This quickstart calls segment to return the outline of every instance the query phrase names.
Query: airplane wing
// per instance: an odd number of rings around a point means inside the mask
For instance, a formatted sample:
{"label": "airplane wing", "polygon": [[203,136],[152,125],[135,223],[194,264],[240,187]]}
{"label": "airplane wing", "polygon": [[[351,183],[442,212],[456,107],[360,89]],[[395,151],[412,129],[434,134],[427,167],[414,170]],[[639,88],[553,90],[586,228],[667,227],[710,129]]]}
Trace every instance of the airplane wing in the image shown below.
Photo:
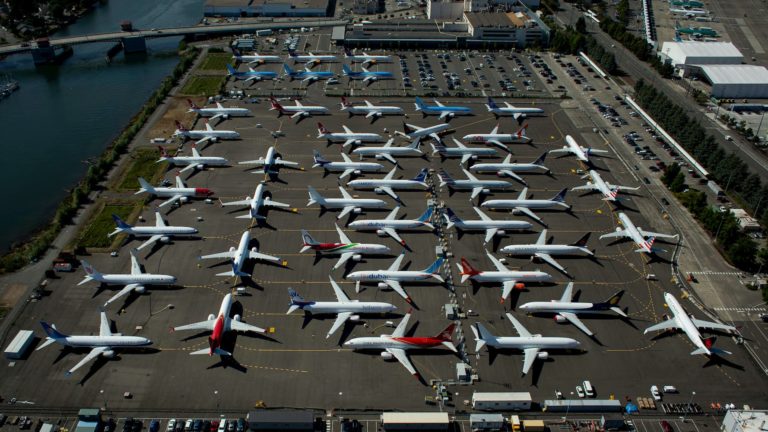
{"label": "airplane wing", "polygon": [[543,220],[539,217],[532,211],[529,208],[525,207],[517,207],[514,209],[543,224]]}
{"label": "airplane wing", "polygon": [[447,111],[442,111],[439,117],[440,120],[442,120],[449,116],[450,116],[451,112]]}
{"label": "airplane wing", "polygon": [[672,318],[667,320],[647,328],[644,332],[644,334],[655,331],[659,331],[673,329],[679,329],[680,327],[676,319]]}
{"label": "airplane wing", "polygon": [[567,147],[565,147],[558,149],[553,149],[548,151],[548,153],[553,154],[569,153],[573,153],[573,150],[569,147],[565,146]]}
{"label": "airplane wing", "polygon": [[382,192],[383,192],[397,201],[401,201],[398,195],[394,192],[391,187],[383,186],[379,188]]}
{"label": "airplane wing", "polygon": [[344,128],[345,133],[349,134],[353,134],[353,130],[352,132],[347,126],[343,125],[342,126],[343,130]]}
{"label": "airplane wing", "polygon": [[337,220],[339,220],[343,218],[355,209],[355,206],[345,206],[337,217]]}
{"label": "airplane wing", "polygon": [[677,235],[673,235],[658,233],[643,230],[639,228],[638,227],[638,231],[645,237],[652,237],[670,239],[677,239],[680,237]]}
{"label": "airplane wing", "polygon": [[517,175],[517,174],[510,170],[506,169],[507,170],[500,170],[500,173],[516,180],[520,182],[525,185],[527,185],[527,182],[521,177]]}
{"label": "airplane wing", "polygon": [[396,165],[397,165],[397,162],[395,158],[389,153],[378,153],[377,156],[385,159]]}
{"label": "airplane wing", "polygon": [[183,173],[188,171],[193,170],[194,170],[198,164],[196,163],[190,163],[178,172]]}
{"label": "airplane wing", "polygon": [[483,187],[476,187],[472,189],[471,199],[473,199],[475,198],[482,193],[483,189]]}
{"label": "airplane wing", "polygon": [[238,162],[238,164],[247,164],[259,166],[263,166],[265,164],[265,160],[262,156],[260,159],[254,160]]}
{"label": "airplane wing", "polygon": [[408,323],[411,316],[411,312],[408,312],[403,318],[394,331],[391,336],[394,337],[403,337],[407,328]]}
{"label": "airplane wing", "polygon": [[176,194],[162,203],[158,205],[159,209],[172,204],[180,200],[183,197],[179,194]]}
{"label": "airplane wing", "polygon": [[376,116],[380,116],[381,114],[381,112],[379,111],[370,111],[366,114],[365,118],[368,118]]}
{"label": "airplane wing", "polygon": [[628,235],[626,230],[621,229],[617,231],[601,235],[599,239],[612,238],[616,238],[627,237]]}
{"label": "airplane wing", "polygon": [[195,145],[200,145],[212,140],[214,138],[211,136],[206,136],[201,139],[195,142]]}
{"label": "airplane wing", "polygon": [[559,315],[568,320],[572,324],[589,336],[593,336],[593,334],[583,323],[577,316],[576,314],[569,312],[559,312]]}
{"label": "airplane wing", "polygon": [[515,280],[511,280],[503,282],[502,291],[502,299],[505,300],[507,299],[517,283],[517,281]]}
{"label": "airplane wing", "polygon": [[349,139],[345,141],[342,146],[345,148],[350,146],[355,143],[356,139]]}
{"label": "airplane wing", "polygon": [[299,163],[298,162],[288,161],[282,159],[279,159],[275,160],[274,164],[280,166],[294,167],[298,167]]}
{"label": "airplane wing", "polygon": [[493,139],[485,141],[486,144],[492,145],[496,147],[503,149],[501,150],[509,151],[509,147],[497,140],[494,140]]}
{"label": "airplane wing", "polygon": [[410,361],[405,351],[401,349],[390,348],[385,350],[393,355],[398,361],[402,365],[409,371],[412,375],[417,376],[419,375]]}
{"label": "airplane wing", "polygon": [[383,231],[395,240],[400,243],[403,244],[404,242],[395,229],[390,227],[386,227],[382,229],[384,230]]}
{"label": "airplane wing", "polygon": [[636,187],[622,186],[609,184],[609,188],[610,187],[617,191],[636,191],[640,189],[640,187]]}
{"label": "airplane wing", "polygon": [[404,259],[405,255],[404,250],[396,259],[391,265],[388,269],[388,271],[398,271]]}
{"label": "airplane wing", "polygon": [[334,265],[333,270],[335,270],[343,266],[348,260],[354,256],[354,253],[348,252],[340,254],[340,257],[336,264]]}
{"label": "airplane wing", "polygon": [[225,258],[230,259],[234,258],[236,251],[227,251],[223,252],[200,256],[199,259],[223,259]]}
{"label": "airplane wing", "polygon": [[566,274],[568,274],[568,273],[565,268],[556,261],[551,255],[544,253],[536,253],[533,255],[544,261],[553,267],[562,272]]}
{"label": "airplane wing", "polygon": [[141,286],[140,284],[126,284],[124,288],[119,291],[109,299],[105,302],[104,307],[105,307],[128,294]]}
{"label": "airplane wing", "polygon": [[152,245],[162,238],[164,236],[162,235],[153,235],[147,240],[138,247],[135,249],[140,250]]}
{"label": "airplane wing", "polygon": [[340,242],[341,243],[349,244],[351,242],[347,235],[335,224],[335,227],[339,236]]}
{"label": "airplane wing", "polygon": [[134,275],[140,275],[142,274],[141,267],[135,254],[132,250],[130,254],[131,258],[131,274]]}
{"label": "airplane wing", "polygon": [[585,184],[587,185],[578,186],[571,188],[571,191],[588,190],[590,191],[599,190],[599,189],[596,185],[592,184]]}
{"label": "airplane wing", "polygon": [[262,203],[263,206],[269,207],[286,208],[290,208],[290,204],[283,203],[271,200],[270,198],[265,198]]}
{"label": "airplane wing", "polygon": [[610,152],[607,150],[591,148],[589,148],[587,149],[588,153],[601,154],[606,154]]}
{"label": "airplane wing", "polygon": [[489,217],[477,207],[473,207],[473,208],[481,219],[484,221],[490,221],[493,220]]}
{"label": "airplane wing", "polygon": [[163,227],[167,226],[160,213],[161,212],[156,211],[155,214],[155,226],[158,227]]}
{"label": "airplane wing", "polygon": [[346,169],[339,177],[339,179],[342,179],[352,174],[356,170],[352,169]]}
{"label": "airplane wing", "polygon": [[229,321],[231,330],[239,332],[248,332],[265,333],[267,330],[251,325],[233,319]]}
{"label": "airplane wing", "polygon": [[461,160],[461,164],[464,164],[471,159],[472,155],[468,153],[464,153],[466,154],[463,154]]}
{"label": "airplane wing", "polygon": [[486,250],[486,254],[490,260],[491,260],[495,267],[496,267],[497,271],[504,272],[508,271],[508,269],[495,257],[488,252]]}
{"label": "airplane wing", "polygon": [[569,282],[564,291],[559,301],[562,302],[571,302],[573,297],[572,290],[573,292],[573,282]]}
{"label": "airplane wing", "polygon": [[385,283],[397,293],[402,297],[408,301],[409,297],[405,291],[403,289],[399,282],[394,280],[386,280]]}
{"label": "airplane wing", "polygon": [[226,203],[222,202],[221,205],[224,206],[250,206],[251,200],[250,198],[246,198],[248,199],[238,201],[228,202]]}
{"label": "airplane wing", "polygon": [[535,360],[538,356],[539,348],[528,348],[524,350],[524,362],[522,372],[524,375],[528,373]]}
{"label": "airplane wing", "polygon": [[442,144],[443,143],[442,139],[438,133],[432,133],[428,135],[428,136],[432,138],[438,143]]}
{"label": "airplane wing", "polygon": [[486,234],[485,238],[484,243],[488,243],[495,235],[498,231],[498,229],[496,228],[490,228],[486,230]]}
{"label": "airplane wing", "polygon": [[221,113],[217,114],[216,114],[208,119],[210,120],[208,121],[212,121],[223,116],[223,114]]}
{"label": "airplane wing", "polygon": [[365,78],[364,77],[363,81],[366,85],[367,84],[371,82],[376,80],[376,77],[372,76],[369,76]]}
{"label": "airplane wing", "polygon": [[301,110],[303,111],[298,111],[291,116],[290,118],[293,119],[297,117],[299,117],[308,115],[310,114],[306,111]]}
{"label": "airplane wing", "polygon": [[110,349],[110,347],[95,347],[82,359],[73,367],[66,372],[66,375],[70,375],[78,369],[89,362],[93,360],[99,356],[103,353]]}
{"label": "airplane wing", "polygon": [[337,314],[337,317],[328,333],[327,334],[326,338],[328,338],[334,333],[352,316],[352,312],[341,312]]}
{"label": "airplane wing", "polygon": [[173,328],[174,331],[195,330],[203,330],[212,331],[215,325],[216,321],[214,318],[214,320],[210,320],[198,322],[186,325],[179,326]]}
{"label": "airplane wing", "polygon": [[728,325],[719,323],[700,320],[693,318],[692,317],[691,321],[697,328],[702,329],[710,329],[732,331],[736,331],[735,327]]}
{"label": "airplane wing", "polygon": [[111,330],[109,321],[104,311],[101,311],[100,316],[100,329],[99,336],[109,336],[113,335]]}
{"label": "airplane wing", "polygon": [[515,328],[520,337],[530,337],[532,336],[530,332],[510,313],[505,314],[507,317],[511,322]]}
{"label": "airplane wing", "polygon": [[257,252],[250,250],[252,251],[248,251],[248,258],[252,259],[268,261],[275,262],[279,262],[282,260],[278,257]]}

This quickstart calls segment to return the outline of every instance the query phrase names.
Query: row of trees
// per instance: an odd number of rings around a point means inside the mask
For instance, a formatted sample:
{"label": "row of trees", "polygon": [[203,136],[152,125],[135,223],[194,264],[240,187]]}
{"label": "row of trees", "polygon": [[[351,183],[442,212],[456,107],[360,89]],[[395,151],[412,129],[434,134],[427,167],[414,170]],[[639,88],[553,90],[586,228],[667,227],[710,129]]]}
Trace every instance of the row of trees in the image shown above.
{"label": "row of trees", "polygon": [[608,17],[602,17],[600,24],[600,28],[608,34],[612,38],[621,44],[635,55],[639,59],[648,63],[655,69],[665,78],[670,78],[674,72],[674,68],[669,64],[663,63],[654,55],[651,47],[644,38],[635,35],[627,31],[626,24],[613,20]]}
{"label": "row of trees", "polygon": [[557,52],[576,55],[581,51],[584,51],[608,73],[615,73],[617,66],[614,54],[608,51],[601,45],[590,35],[586,32],[586,23],[583,17],[580,17],[576,24],[576,28],[572,27],[560,28],[559,27],[553,28],[554,34],[551,40],[551,49]]}
{"label": "row of trees", "polygon": [[616,7],[616,13],[618,22],[622,24],[626,27],[629,23],[630,15],[629,0],[620,0]]}
{"label": "row of trees", "polygon": [[161,84],[130,123],[100,157],[89,166],[85,176],[71,191],[68,197],[64,198],[59,205],[51,222],[26,243],[13,247],[11,251],[0,258],[0,273],[12,272],[43,255],[50,246],[63,227],[71,223],[79,207],[86,203],[88,196],[106,176],[115,163],[127,150],[129,145],[155,110],[163,101],[193,63],[198,53],[196,49],[186,51],[173,71]]}

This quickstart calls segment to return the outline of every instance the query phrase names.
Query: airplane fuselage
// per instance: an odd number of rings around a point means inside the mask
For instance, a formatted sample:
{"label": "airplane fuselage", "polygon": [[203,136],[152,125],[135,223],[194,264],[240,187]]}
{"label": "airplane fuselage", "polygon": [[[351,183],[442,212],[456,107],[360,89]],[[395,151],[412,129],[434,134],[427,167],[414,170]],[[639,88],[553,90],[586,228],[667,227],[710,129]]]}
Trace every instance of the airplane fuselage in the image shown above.
{"label": "airplane fuselage", "polygon": [[507,281],[514,280],[518,282],[548,282],[552,281],[552,276],[547,273],[539,271],[484,271],[469,278],[479,283],[505,282]]}
{"label": "airplane fuselage", "polygon": [[301,307],[305,311],[315,314],[355,313],[368,314],[382,314],[391,312],[397,309],[394,305],[382,302],[360,302],[352,301],[350,302],[312,302]]}
{"label": "airplane fuselage", "polygon": [[387,246],[376,244],[354,243],[320,243],[315,245],[311,245],[311,249],[319,253],[326,255],[338,255],[346,253],[363,254],[385,254],[391,251]]}
{"label": "airplane fuselage", "polygon": [[388,180],[378,179],[357,179],[348,182],[347,185],[355,189],[375,189],[381,187],[388,187],[394,189],[405,189],[409,190],[418,189],[426,189],[427,185],[423,182],[406,179],[392,179]]}
{"label": "airplane fuselage", "polygon": [[177,156],[173,157],[169,157],[162,159],[167,162],[173,165],[197,165],[220,166],[224,166],[228,164],[228,160],[222,157],[206,156],[197,157],[191,156]]}
{"label": "airplane fuselage", "polygon": [[352,339],[344,343],[344,346],[356,350],[379,349],[401,349],[405,350],[412,349],[420,349],[433,348],[442,345],[443,341],[437,338],[425,337],[395,337],[383,335],[379,337],[361,337]]}
{"label": "airplane fuselage", "polygon": [[404,135],[411,139],[426,137],[432,134],[438,133],[446,130],[451,126],[447,123],[444,123],[436,125],[416,130],[415,130]]}
{"label": "airplane fuselage", "polygon": [[472,165],[468,170],[472,172],[497,172],[505,170],[516,172],[545,171],[549,171],[549,169],[541,165],[529,163],[480,163]]}
{"label": "airplane fuselage", "polygon": [[687,313],[674,296],[668,293],[664,293],[664,298],[679,327],[686,335],[689,339],[698,349],[703,349],[709,354],[710,351],[703,342],[700,332]]}
{"label": "airplane fuselage", "polygon": [[152,344],[151,340],[143,337],[114,335],[106,336],[68,336],[62,339],[55,340],[61,344],[67,346],[77,348],[110,347],[112,348],[146,346]]}
{"label": "airplane fuselage", "polygon": [[199,115],[203,117],[211,117],[217,115],[227,116],[234,117],[242,117],[249,116],[251,113],[249,109],[243,108],[198,108],[193,110]]}
{"label": "airplane fuselage", "polygon": [[383,138],[379,134],[371,133],[326,133],[318,135],[318,138],[328,140],[334,142],[345,142],[349,140],[355,140],[363,142],[382,142]]}
{"label": "airplane fuselage", "polygon": [[419,281],[428,279],[434,276],[430,273],[426,273],[421,271],[407,271],[397,270],[393,271],[387,270],[371,270],[369,271],[356,271],[349,274],[345,278],[349,280],[358,281],[385,281],[389,280],[398,281]]}
{"label": "airplane fuselage", "polygon": [[497,153],[495,149],[489,148],[465,148],[447,147],[437,152],[447,157],[460,157],[465,155],[480,156],[492,156]]}
{"label": "airplane fuselage", "polygon": [[384,167],[380,164],[372,162],[331,162],[320,165],[325,169],[330,172],[342,172],[350,169],[359,171],[364,172],[377,172],[381,171]]}
{"label": "airplane fuselage", "polygon": [[236,131],[224,130],[187,130],[183,131],[179,129],[174,135],[179,135],[191,139],[197,139],[210,138],[208,137],[219,139],[235,139],[240,138],[240,134]]}
{"label": "airplane fuselage", "polygon": [[173,285],[176,281],[176,277],[170,275],[150,274],[140,274],[136,275],[128,274],[103,274],[100,279],[93,279],[95,280],[110,285],[126,285],[130,284],[147,285]]}
{"label": "airplane fuselage", "polygon": [[470,134],[461,138],[465,141],[475,143],[484,143],[488,141],[497,141],[503,143],[521,143],[526,144],[532,141],[530,137],[514,134]]}
{"label": "airplane fuselage", "polygon": [[490,229],[513,230],[527,230],[532,228],[532,224],[528,222],[524,221],[500,220],[492,220],[488,221],[484,220],[463,220],[460,222],[456,222],[454,225],[463,230],[485,230]]}
{"label": "airplane fuselage", "polygon": [[350,223],[348,227],[353,229],[362,231],[367,230],[376,230],[386,228],[392,228],[396,230],[407,230],[418,229],[424,227],[431,229],[435,229],[433,225],[427,222],[423,222],[416,220],[379,219],[377,220],[357,220]]}
{"label": "airplane fuselage", "polygon": [[538,302],[530,302],[519,306],[519,309],[529,313],[550,313],[557,314],[567,312],[576,314],[581,313],[591,313],[602,312],[602,309],[597,309],[594,303],[580,302],[570,302],[554,301],[544,302],[540,301]]}
{"label": "airplane fuselage", "polygon": [[182,236],[185,235],[193,235],[198,233],[197,229],[192,227],[174,226],[165,226],[159,227],[155,226],[137,227],[135,226],[128,229],[123,230],[123,232],[139,237],[144,237],[156,235]]}
{"label": "airplane fuselage", "polygon": [[380,154],[389,154],[395,156],[401,156],[408,155],[419,156],[423,154],[420,150],[412,148],[406,147],[360,147],[352,151],[352,155],[353,154],[364,156],[374,156]]}
{"label": "airplane fuselage", "polygon": [[541,336],[527,337],[519,337],[512,336],[508,337],[497,337],[486,341],[486,345],[500,349],[518,349],[522,350],[530,348],[549,349],[574,349],[579,347],[580,343],[574,339],[562,337],[545,337]]}
{"label": "airplane fuselage", "polygon": [[500,252],[511,255],[532,255],[538,253],[543,253],[551,255],[580,255],[582,254],[592,256],[592,252],[586,248],[577,246],[567,245],[553,245],[547,244],[543,245],[529,244],[527,245],[509,245],[502,248]]}
{"label": "airplane fuselage", "polygon": [[571,208],[568,204],[559,201],[530,199],[523,200],[517,199],[500,199],[496,200],[489,200],[482,203],[481,207],[496,209],[513,209],[519,207],[534,209],[546,209],[556,207]]}
{"label": "airplane fuselage", "polygon": [[192,188],[184,187],[186,188],[166,187],[156,187],[151,191],[147,191],[148,193],[153,194],[159,197],[173,197],[177,195],[192,197],[204,198],[212,195],[214,193],[210,189],[204,188]]}
{"label": "airplane fuselage", "polygon": [[387,206],[387,203],[379,199],[358,199],[336,198],[326,198],[324,203],[322,205],[328,208],[341,208],[349,206],[352,206],[360,208],[382,208]]}
{"label": "airplane fuselage", "polygon": [[380,113],[383,115],[398,115],[403,113],[403,109],[399,107],[393,106],[378,106],[356,105],[347,105],[342,108],[342,111],[347,111],[353,114],[367,115],[372,112],[376,113]]}
{"label": "airplane fuselage", "polygon": [[514,186],[508,182],[499,180],[468,180],[454,180],[453,183],[448,185],[450,187],[457,190],[471,190],[475,188],[500,189],[506,189],[511,188]]}

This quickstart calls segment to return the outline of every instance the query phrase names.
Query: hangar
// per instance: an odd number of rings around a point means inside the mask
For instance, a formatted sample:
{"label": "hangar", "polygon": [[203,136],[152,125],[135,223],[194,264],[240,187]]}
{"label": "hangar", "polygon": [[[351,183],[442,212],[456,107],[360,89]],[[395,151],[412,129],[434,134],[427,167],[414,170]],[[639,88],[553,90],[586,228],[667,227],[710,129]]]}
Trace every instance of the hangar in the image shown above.
{"label": "hangar", "polygon": [[711,84],[711,96],[718,98],[728,98],[761,99],[768,98],[768,69],[762,66],[750,65],[700,65],[701,76]]}
{"label": "hangar", "polygon": [[679,42],[670,42],[668,41],[663,43],[662,47],[659,53],[662,62],[670,64],[681,71],[681,75],[687,75],[692,66],[703,65],[737,65],[743,63],[743,56],[739,50],[730,42],[699,42],[695,41]]}

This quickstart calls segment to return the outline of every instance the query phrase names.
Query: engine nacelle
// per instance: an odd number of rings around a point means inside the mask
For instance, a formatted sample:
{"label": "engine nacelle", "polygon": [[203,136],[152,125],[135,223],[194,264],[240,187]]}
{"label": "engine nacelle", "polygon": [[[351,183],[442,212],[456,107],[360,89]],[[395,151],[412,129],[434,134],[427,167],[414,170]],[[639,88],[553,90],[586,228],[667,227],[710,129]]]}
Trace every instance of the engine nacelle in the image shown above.
{"label": "engine nacelle", "polygon": [[352,315],[347,319],[350,321],[356,322],[360,320],[360,316],[358,315]]}
{"label": "engine nacelle", "polygon": [[170,242],[170,237],[168,236],[162,236],[160,239],[161,242],[166,244]]}
{"label": "engine nacelle", "polygon": [[359,175],[363,172],[361,170],[357,169],[353,171],[353,174],[355,175]]}
{"label": "engine nacelle", "polygon": [[219,138],[217,137],[213,137],[209,140],[213,143],[215,143],[219,141]]}
{"label": "engine nacelle", "polygon": [[110,359],[114,358],[116,354],[114,350],[104,350],[101,355],[106,358]]}
{"label": "engine nacelle", "polygon": [[239,314],[235,314],[233,318],[234,321],[240,322],[242,319],[240,315]]}
{"label": "engine nacelle", "polygon": [[139,285],[135,287],[134,290],[136,293],[142,294],[146,292],[146,288],[143,286],[141,285]]}
{"label": "engine nacelle", "polygon": [[385,193],[383,189],[379,187],[375,187],[377,188],[374,188],[374,192],[377,194],[383,194]]}
{"label": "engine nacelle", "polygon": [[355,214],[361,214],[363,210],[362,209],[362,208],[357,207],[355,208],[354,208],[352,212]]}
{"label": "engine nacelle", "polygon": [[478,160],[478,156],[476,155],[471,155],[470,160],[474,161]]}
{"label": "engine nacelle", "polygon": [[230,247],[229,250],[231,252],[233,252],[237,249],[234,247]]}
{"label": "engine nacelle", "polygon": [[393,360],[394,358],[394,356],[390,353],[386,351],[384,351],[380,353],[381,358],[382,358],[385,360]]}
{"label": "engine nacelle", "polygon": [[537,358],[541,360],[544,360],[548,359],[549,355],[548,352],[545,351],[541,351],[537,354]]}
{"label": "engine nacelle", "polygon": [[257,253],[258,251],[256,247],[252,247],[251,250],[251,252]]}
{"label": "engine nacelle", "polygon": [[353,143],[354,145],[358,146],[362,144],[362,140],[356,139],[358,140],[354,140]]}
{"label": "engine nacelle", "polygon": [[490,189],[486,188],[483,188],[481,192],[483,194],[488,194],[490,193]]}
{"label": "engine nacelle", "polygon": [[514,289],[521,290],[525,288],[525,284],[523,283],[517,283],[514,285]]}
{"label": "engine nacelle", "polygon": [[388,288],[388,286],[387,284],[383,282],[379,282],[377,285],[378,288],[380,289],[384,289]]}
{"label": "engine nacelle", "polygon": [[352,260],[356,262],[360,262],[362,259],[362,255],[360,254],[354,254],[351,258]]}
{"label": "engine nacelle", "polygon": [[209,314],[207,320],[210,321],[214,320],[217,317],[213,314]]}
{"label": "engine nacelle", "polygon": [[375,159],[378,160],[384,160],[385,158],[381,155],[375,155]]}
{"label": "engine nacelle", "polygon": [[554,320],[558,323],[563,323],[567,322],[567,319],[561,315],[558,314],[554,316]]}
{"label": "engine nacelle", "polygon": [[203,170],[205,167],[205,165],[203,164],[197,164],[195,167],[196,170]]}
{"label": "engine nacelle", "polygon": [[225,121],[226,120],[230,118],[230,115],[228,114],[224,114],[223,113],[222,117]]}
{"label": "engine nacelle", "polygon": [[622,231],[622,228],[620,227],[616,227],[615,231],[617,232]]}
{"label": "engine nacelle", "polygon": [[504,173],[501,171],[497,171],[497,176],[500,177],[504,177]]}
{"label": "engine nacelle", "polygon": [[505,235],[507,233],[503,230],[498,230],[496,233],[496,235],[501,236]]}
{"label": "engine nacelle", "polygon": [[185,203],[189,202],[189,197],[185,196],[182,196],[179,200],[180,203]]}
{"label": "engine nacelle", "polygon": [[452,113],[452,112],[448,114],[447,115],[446,117],[450,119],[454,118],[455,117],[455,113]]}
{"label": "engine nacelle", "polygon": [[377,228],[376,233],[377,235],[381,237],[387,236],[388,235],[384,230],[378,229]]}

